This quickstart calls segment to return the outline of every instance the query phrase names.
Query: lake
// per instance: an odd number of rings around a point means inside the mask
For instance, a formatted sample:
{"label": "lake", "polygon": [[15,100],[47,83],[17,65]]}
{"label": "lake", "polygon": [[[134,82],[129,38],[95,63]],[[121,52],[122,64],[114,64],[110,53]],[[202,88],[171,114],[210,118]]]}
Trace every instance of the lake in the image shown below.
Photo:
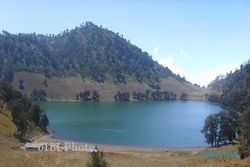
{"label": "lake", "polygon": [[214,104],[202,102],[182,101],[170,101],[168,102],[119,102],[109,103],[67,102],[42,102],[40,105],[46,112],[50,121],[49,129],[55,131],[55,138],[60,138],[68,140],[88,142],[91,143],[107,144],[150,147],[178,147],[182,148],[187,147],[202,147],[207,146],[203,134],[199,131],[202,129],[205,118],[210,114],[218,112],[222,110],[220,106]]}

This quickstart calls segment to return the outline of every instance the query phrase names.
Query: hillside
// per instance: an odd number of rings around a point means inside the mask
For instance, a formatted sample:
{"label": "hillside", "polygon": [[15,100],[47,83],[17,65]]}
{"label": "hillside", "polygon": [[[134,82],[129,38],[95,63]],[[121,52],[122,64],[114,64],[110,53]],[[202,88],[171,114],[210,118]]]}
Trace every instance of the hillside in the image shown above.
{"label": "hillside", "polygon": [[0,136],[12,136],[14,135],[20,139],[21,141],[27,138],[33,134],[37,132],[39,133],[43,131],[43,132],[47,132],[47,128],[49,121],[46,114],[44,110],[42,110],[38,104],[31,99],[24,96],[19,92],[13,89],[9,83],[0,79]]}
{"label": "hillside", "polygon": [[[67,30],[57,35],[23,34],[11,34],[4,30],[0,35],[0,77],[12,82],[14,79],[14,86],[18,89],[20,82],[26,85],[22,92],[30,94],[33,89],[42,87],[41,79],[50,84],[45,88],[48,98],[55,97],[74,99],[79,92],[84,90],[95,89],[101,92],[101,99],[110,101],[118,90],[123,92],[127,91],[131,92],[136,91],[144,92],[147,90],[171,91],[179,97],[181,93],[188,93],[190,98],[199,99],[205,99],[205,90],[191,84],[181,77],[175,74],[168,68],[161,65],[154,61],[148,53],[143,51],[125,39],[119,34],[95,25],[90,22],[88,22],[71,30]],[[30,84],[31,81],[35,83]]]}
{"label": "hillside", "polygon": [[12,123],[10,119],[2,114],[0,112],[0,136],[9,136],[14,135],[16,131],[16,127],[15,127],[14,123]]}
{"label": "hillside", "polygon": [[218,76],[214,81],[209,84],[209,87],[216,90],[221,92],[221,96],[219,98],[219,103],[220,103],[229,108],[233,108],[238,111],[240,112],[244,110],[245,108],[250,107],[250,60],[246,63],[241,65],[240,69],[239,69],[234,72],[229,73],[225,76]]}
{"label": "hillside", "polygon": [[[82,91],[87,90],[91,91],[96,90],[99,92],[102,101],[113,101],[114,94],[118,91],[129,92],[132,97],[134,91],[140,92],[144,92],[147,90],[155,91],[151,87],[144,83],[140,83],[136,81],[136,80],[132,78],[128,79],[127,84],[116,84],[109,80],[108,80],[103,83],[99,83],[93,80],[82,80],[81,76],[61,77],[53,77],[50,79],[48,79],[41,74],[22,72],[16,72],[13,83],[14,88],[27,95],[31,94],[34,89],[39,88],[44,89],[47,93],[47,98],[51,100],[75,100],[77,94]],[[188,94],[188,98],[192,100],[205,100],[205,94],[211,90],[204,88],[198,87],[188,83],[182,83],[178,81],[171,77],[161,80],[160,84],[161,86],[161,90],[170,91],[176,93],[178,98],[179,98],[182,92],[186,92]],[[24,85],[23,83],[24,89],[20,89],[19,80],[24,80]],[[46,80],[47,84],[45,86],[44,82]]]}
{"label": "hillside", "polygon": [[[219,103],[225,107],[228,110],[214,115],[207,116],[203,130],[208,143],[219,145],[232,142],[234,140],[239,140],[240,144],[239,150],[242,158],[250,156],[250,60],[246,63],[241,65],[240,69],[230,73],[223,77],[217,77],[209,86],[214,89],[221,92],[221,95],[214,95],[208,98],[208,100]],[[216,125],[213,123],[216,122]]]}

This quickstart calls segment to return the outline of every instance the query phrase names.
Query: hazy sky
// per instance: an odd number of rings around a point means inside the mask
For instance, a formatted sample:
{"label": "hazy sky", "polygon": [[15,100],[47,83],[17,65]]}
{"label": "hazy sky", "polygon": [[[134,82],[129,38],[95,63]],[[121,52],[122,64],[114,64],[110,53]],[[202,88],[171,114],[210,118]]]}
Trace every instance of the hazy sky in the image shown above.
{"label": "hazy sky", "polygon": [[195,1],[189,0],[174,0],[170,1],[164,0],[86,0],[7,0],[0,0],[0,30],[6,30],[12,33],[24,32],[51,33],[59,33],[66,29],[71,29],[86,21],[91,21],[96,24],[122,34],[134,44],[146,51],[153,56],[153,59],[166,66],[175,72],[185,76],[190,81],[203,85],[208,83],[217,75],[238,67],[242,63],[250,58],[250,0],[199,0]]}

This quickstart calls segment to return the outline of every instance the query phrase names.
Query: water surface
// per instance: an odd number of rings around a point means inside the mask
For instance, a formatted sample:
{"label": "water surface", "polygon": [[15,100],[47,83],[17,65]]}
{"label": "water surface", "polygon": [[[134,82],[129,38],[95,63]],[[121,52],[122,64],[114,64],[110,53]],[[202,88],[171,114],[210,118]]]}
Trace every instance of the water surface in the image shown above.
{"label": "water surface", "polygon": [[218,105],[201,102],[193,102],[189,101],[185,102],[181,101],[172,101],[170,102],[142,102],[112,103],[94,103],[58,102],[45,102],[41,103],[41,106],[46,112],[50,121],[49,128],[56,132],[54,137],[60,138],[93,143],[122,145],[151,147],[201,147],[206,146],[205,140],[203,134],[199,131],[201,130],[205,119],[209,114],[218,112],[222,110]]}

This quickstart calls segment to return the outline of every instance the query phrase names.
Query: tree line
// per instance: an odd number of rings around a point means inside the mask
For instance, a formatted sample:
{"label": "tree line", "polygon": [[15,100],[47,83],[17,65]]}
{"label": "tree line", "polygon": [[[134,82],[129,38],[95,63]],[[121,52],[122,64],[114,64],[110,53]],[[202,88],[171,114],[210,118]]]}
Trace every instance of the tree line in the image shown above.
{"label": "tree line", "polygon": [[101,100],[101,96],[99,94],[97,90],[95,90],[91,92],[88,90],[81,92],[80,93],[76,95],[76,100],[85,101],[99,102]]}
{"label": "tree line", "polygon": [[164,91],[153,91],[147,90],[144,92],[133,92],[132,97],[131,97],[129,92],[125,92],[117,91],[117,92],[114,96],[114,100],[117,101],[130,101],[131,98],[137,101],[149,100],[160,101],[172,100],[176,100],[177,96],[177,95],[172,92]]}
{"label": "tree line", "polygon": [[223,144],[232,142],[234,140],[238,140],[240,143],[239,150],[241,154],[241,158],[245,157],[250,156],[250,60],[246,63],[241,65],[240,69],[230,73],[223,77],[221,76],[216,78],[209,86],[221,92],[220,94],[214,94],[209,97],[208,96],[208,100],[213,102],[220,103],[227,110],[220,113],[208,116],[206,120],[202,131],[206,138],[207,143],[213,146],[219,146]]}

